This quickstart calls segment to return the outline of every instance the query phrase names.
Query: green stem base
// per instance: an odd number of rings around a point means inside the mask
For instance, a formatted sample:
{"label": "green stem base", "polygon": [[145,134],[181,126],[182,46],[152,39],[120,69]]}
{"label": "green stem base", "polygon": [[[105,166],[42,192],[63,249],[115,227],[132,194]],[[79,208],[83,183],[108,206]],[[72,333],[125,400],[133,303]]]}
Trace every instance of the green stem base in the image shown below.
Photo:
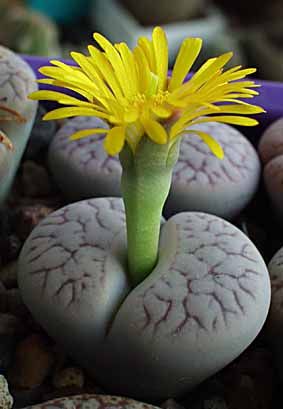
{"label": "green stem base", "polygon": [[158,257],[158,252],[160,228],[163,206],[168,195],[171,183],[173,168],[177,160],[179,151],[179,141],[175,141],[174,144],[159,145],[153,142],[147,137],[143,137],[136,150],[134,155],[128,145],[126,145],[120,155],[120,159],[123,169],[121,184],[122,194],[125,206],[127,230],[128,260],[128,268],[131,281],[135,285],[139,284],[152,270],[156,264]]}

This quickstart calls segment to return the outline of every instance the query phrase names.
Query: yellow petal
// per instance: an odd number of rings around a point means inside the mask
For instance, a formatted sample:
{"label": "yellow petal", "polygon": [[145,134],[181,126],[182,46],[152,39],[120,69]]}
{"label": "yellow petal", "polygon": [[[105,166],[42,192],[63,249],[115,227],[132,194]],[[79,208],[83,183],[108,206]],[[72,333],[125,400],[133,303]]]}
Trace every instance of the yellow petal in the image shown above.
{"label": "yellow petal", "polygon": [[193,93],[205,83],[212,77],[214,76],[216,72],[220,70],[232,57],[233,53],[229,52],[222,55],[216,58],[211,59],[206,62],[193,76],[188,82],[184,84],[178,89],[173,92],[175,94],[179,96],[186,95],[186,93]]}
{"label": "yellow petal", "polygon": [[218,106],[218,111],[222,113],[237,114],[251,114],[249,115],[255,114],[262,113],[266,112],[263,108],[258,106],[245,103],[245,104],[230,105],[226,105]]}
{"label": "yellow petal", "polygon": [[142,126],[139,122],[134,122],[136,123],[130,124],[131,125],[127,126],[126,135],[126,140],[132,150],[133,153],[135,154],[136,149],[144,133],[144,130]]}
{"label": "yellow petal", "polygon": [[154,114],[161,118],[165,118],[164,119],[168,118],[172,115],[173,111],[168,106],[168,108],[164,106],[152,104],[151,109]]}
{"label": "yellow petal", "polygon": [[124,121],[128,123],[132,123],[136,121],[138,119],[139,113],[137,109],[133,108],[125,111],[124,116]]}
{"label": "yellow petal", "polygon": [[82,69],[87,76],[92,80],[96,81],[98,76],[95,70],[93,65],[88,61],[87,57],[80,53],[76,52],[71,52],[70,54],[73,59]]}
{"label": "yellow petal", "polygon": [[51,78],[66,81],[70,80],[81,81],[91,82],[85,74],[80,70],[74,70],[74,68],[70,67],[70,71],[67,71],[59,67],[47,66],[43,66],[45,67],[41,67],[38,71],[42,74]]}
{"label": "yellow petal", "polygon": [[94,82],[89,79],[86,75],[81,72],[77,71],[72,73],[68,73],[68,72],[62,69],[55,67],[43,67],[38,70],[43,74],[66,84],[65,88],[68,88],[68,84],[77,88],[82,89],[88,92],[94,93],[94,94],[98,92],[98,89]]}
{"label": "yellow petal", "polygon": [[136,63],[138,76],[139,90],[141,94],[145,93],[149,85],[150,81],[150,71],[148,62],[144,54],[143,50],[139,47],[135,47],[133,51]]}
{"label": "yellow petal", "polygon": [[116,76],[116,78],[120,81],[121,87],[125,95],[129,95],[129,89],[128,80],[121,57],[117,50],[105,37],[98,33],[94,33],[93,37],[104,51],[106,56],[107,57],[115,72]]}
{"label": "yellow petal", "polygon": [[248,68],[250,69],[245,69],[237,71],[232,73],[228,71],[227,71],[224,73],[223,74],[222,79],[227,79],[228,82],[242,79],[249,75],[250,75],[256,72],[257,70],[254,68]]}
{"label": "yellow petal", "polygon": [[135,61],[132,53],[126,44],[127,43],[120,43],[115,45],[121,57],[124,66],[124,70],[127,77],[127,81],[129,92],[128,96],[131,97],[137,94],[138,91],[137,76],[135,64]]}
{"label": "yellow petal", "polygon": [[265,112],[264,109],[258,106],[245,103],[241,104],[233,104],[219,105],[215,106],[210,104],[202,103],[203,108],[199,107],[195,110],[189,107],[186,111],[184,111],[179,121],[186,122],[195,118],[212,114],[224,113],[233,114],[256,114]]}
{"label": "yellow petal", "polygon": [[44,78],[40,78],[42,79],[37,79],[36,82],[39,83],[51,85],[54,85],[55,80],[54,79]]}
{"label": "yellow petal", "polygon": [[253,126],[258,125],[258,121],[254,119],[246,117],[238,116],[208,116],[210,117],[200,119],[193,122],[190,124],[192,125],[209,122],[218,122],[244,126]]}
{"label": "yellow petal", "polygon": [[49,62],[54,65],[63,69],[69,72],[73,72],[72,71],[74,67],[72,67],[60,61],[56,60],[50,60]]}
{"label": "yellow petal", "polygon": [[153,40],[152,42],[155,55],[156,69],[156,73],[159,78],[159,89],[164,90],[167,82],[168,66],[168,44],[166,35],[164,31],[161,27],[157,27],[153,29],[153,34],[152,36]]}
{"label": "yellow petal", "polygon": [[[92,57],[90,61],[94,66],[95,64],[98,68],[99,66],[99,71],[116,97],[120,98],[123,96],[119,82],[112,67],[110,63],[103,53],[102,53],[94,47],[93,46],[89,46],[89,51]],[[103,80],[99,78],[99,82],[100,86],[105,85],[103,84]]]}
{"label": "yellow petal", "polygon": [[73,91],[85,97],[87,100],[92,101],[93,99],[93,97],[89,92],[81,90],[82,89],[76,88],[76,87],[59,80],[43,78],[44,79],[40,79],[36,80],[36,82],[49,85],[53,85],[59,87],[68,89]]}
{"label": "yellow petal", "polygon": [[71,135],[69,139],[73,141],[81,139],[87,137],[87,136],[91,136],[95,134],[106,134],[107,130],[108,129],[97,128],[93,128],[95,129],[86,129],[80,130]]}
{"label": "yellow petal", "polygon": [[168,136],[166,131],[164,127],[158,122],[148,118],[142,118],[142,120],[141,121],[147,135],[152,141],[158,144],[166,144],[168,139]]}
{"label": "yellow petal", "polygon": [[93,108],[93,104],[92,104],[88,102],[77,99],[76,98],[59,92],[46,90],[38,90],[40,91],[36,91],[29,95],[29,98],[33,100],[42,100],[57,101],[62,104],[73,105],[89,107]]}
{"label": "yellow petal", "polygon": [[202,40],[199,38],[189,38],[184,40],[181,46],[175,63],[173,69],[172,76],[170,80],[169,87],[169,91],[172,91],[180,86],[183,82],[186,76],[191,69],[195,61],[198,56],[202,46]]}
{"label": "yellow petal", "polygon": [[109,155],[113,156],[119,153],[122,149],[124,145],[125,139],[125,127],[123,126],[116,126],[109,130],[104,141],[104,147],[106,151]]}
{"label": "yellow petal", "polygon": [[220,144],[211,136],[201,131],[195,130],[191,129],[193,130],[187,130],[184,132],[189,133],[196,134],[207,144],[211,151],[217,158],[222,159],[224,158],[224,152]]}
{"label": "yellow petal", "polygon": [[140,37],[138,41],[138,47],[140,47],[143,51],[146,58],[148,62],[151,72],[156,73],[156,64],[154,51],[152,42],[147,38],[145,37]]}
{"label": "yellow petal", "polygon": [[153,73],[151,71],[150,76],[150,81],[148,87],[148,89],[146,91],[146,96],[150,97],[156,94],[157,94],[159,83],[159,77]]}
{"label": "yellow petal", "polygon": [[172,140],[178,136],[178,135],[182,133],[185,128],[185,125],[183,123],[179,123],[177,120],[176,124],[175,122],[170,129],[169,135],[169,139]]}
{"label": "yellow petal", "polygon": [[108,115],[100,112],[93,109],[80,107],[65,107],[63,108],[59,108],[51,111],[44,115],[43,120],[51,120],[60,119],[77,116],[97,116],[101,118],[108,119]]}

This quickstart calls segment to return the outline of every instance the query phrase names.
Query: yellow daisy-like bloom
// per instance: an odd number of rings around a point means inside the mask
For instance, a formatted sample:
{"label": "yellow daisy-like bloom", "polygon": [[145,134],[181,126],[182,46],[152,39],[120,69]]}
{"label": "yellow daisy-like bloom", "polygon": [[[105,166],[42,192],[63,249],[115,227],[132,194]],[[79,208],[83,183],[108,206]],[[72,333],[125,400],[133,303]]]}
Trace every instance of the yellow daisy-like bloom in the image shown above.
{"label": "yellow daisy-like bloom", "polygon": [[[104,141],[104,147],[111,156],[120,153],[126,141],[134,152],[141,138],[148,137],[157,144],[171,143],[184,131],[198,134],[210,148],[215,155],[222,159],[223,155],[222,148],[211,136],[199,131],[192,130],[195,124],[214,121],[238,125],[252,126],[259,123],[254,119],[243,116],[265,112],[262,108],[241,101],[237,98],[251,98],[258,94],[253,88],[259,86],[249,80],[241,81],[248,75],[254,73],[255,69],[243,69],[239,65],[224,72],[223,67],[233,57],[231,52],[212,58],[205,62],[189,81],[184,82],[185,78],[199,54],[202,46],[202,40],[198,38],[187,38],[182,43],[170,78],[168,78],[168,45],[165,33],[159,26],[153,30],[152,41],[142,36],[132,52],[125,43],[112,44],[102,35],[95,33],[94,38],[102,50],[90,45],[88,56],[73,51],[71,55],[78,67],[69,66],[59,61],[51,61],[52,66],[42,67],[39,71],[48,78],[38,81],[42,83],[62,87],[73,91],[80,95],[84,100],[60,92],[43,90],[34,92],[30,97],[37,100],[52,100],[68,106],[53,110],[45,115],[43,119],[48,120],[59,119],[76,116],[96,116],[105,120],[112,125]],[[83,129],[72,135],[71,140],[78,139],[98,133],[106,133],[105,129]]]}

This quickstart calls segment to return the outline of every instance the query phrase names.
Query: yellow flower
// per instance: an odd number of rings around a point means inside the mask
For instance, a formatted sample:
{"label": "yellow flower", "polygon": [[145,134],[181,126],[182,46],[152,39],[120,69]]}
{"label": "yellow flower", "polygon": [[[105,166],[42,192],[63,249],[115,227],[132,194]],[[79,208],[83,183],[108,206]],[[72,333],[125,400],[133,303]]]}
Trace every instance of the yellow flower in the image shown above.
{"label": "yellow flower", "polygon": [[[103,51],[91,45],[88,56],[75,52],[70,53],[78,67],[69,66],[59,61],[51,60],[52,66],[42,67],[39,71],[47,77],[39,82],[69,89],[80,95],[79,99],[60,92],[43,90],[35,92],[29,96],[33,99],[57,101],[66,107],[56,109],[46,114],[43,119],[48,120],[79,116],[96,116],[105,120],[112,125],[104,141],[104,147],[111,156],[120,152],[126,141],[134,151],[141,138],[148,137],[157,144],[171,143],[185,131],[198,134],[219,158],[223,157],[222,147],[210,136],[192,128],[196,124],[213,121],[239,125],[252,126],[258,123],[255,119],[242,116],[264,112],[262,108],[241,101],[237,98],[251,98],[258,94],[253,88],[258,86],[251,80],[241,81],[248,75],[254,73],[256,69],[243,69],[240,65],[224,72],[223,67],[232,58],[232,53],[227,53],[205,62],[189,81],[183,82],[199,54],[203,41],[198,38],[188,38],[183,41],[172,72],[172,76],[168,79],[168,45],[166,35],[160,27],[153,29],[152,40],[141,36],[135,49],[131,51],[125,43],[112,44],[102,35],[95,33],[94,38]],[[105,129],[87,129],[76,132],[70,139],[74,140],[98,133],[106,133]]]}

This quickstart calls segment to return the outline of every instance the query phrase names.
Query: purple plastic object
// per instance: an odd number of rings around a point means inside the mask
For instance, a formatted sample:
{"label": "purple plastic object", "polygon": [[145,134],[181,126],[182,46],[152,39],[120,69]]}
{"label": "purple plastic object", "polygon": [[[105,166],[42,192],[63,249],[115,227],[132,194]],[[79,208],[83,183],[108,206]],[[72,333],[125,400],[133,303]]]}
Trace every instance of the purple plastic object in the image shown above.
{"label": "purple plastic object", "polygon": [[[263,81],[257,80],[256,83],[263,85],[260,89],[260,95],[253,99],[253,103],[261,106],[268,112],[265,114],[261,114],[259,119],[261,126],[261,130],[276,119],[283,116],[283,83],[267,81]],[[38,70],[41,66],[48,65],[50,58],[43,57],[23,56],[23,57],[31,66],[37,75],[38,79],[42,77]],[[61,60],[60,60],[69,64],[76,65],[72,60]],[[44,85],[45,90],[48,86]]]}

